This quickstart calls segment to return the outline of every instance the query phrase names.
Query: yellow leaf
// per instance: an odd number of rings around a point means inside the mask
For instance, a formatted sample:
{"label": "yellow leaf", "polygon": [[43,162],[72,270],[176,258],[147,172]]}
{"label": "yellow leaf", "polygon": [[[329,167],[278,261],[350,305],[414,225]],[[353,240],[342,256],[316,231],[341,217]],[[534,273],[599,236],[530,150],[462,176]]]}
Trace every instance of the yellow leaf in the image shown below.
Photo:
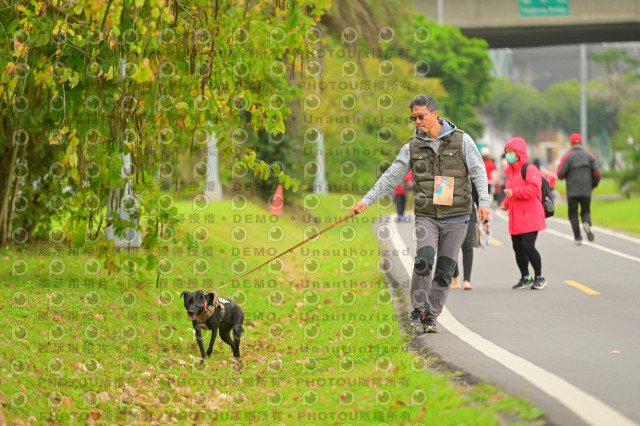
{"label": "yellow leaf", "polygon": [[188,107],[188,104],[186,102],[182,101],[175,104],[175,108],[180,110],[189,108]]}
{"label": "yellow leaf", "polygon": [[69,157],[69,162],[70,166],[75,168],[77,165],[78,161],[78,157],[76,153],[74,151]]}
{"label": "yellow leaf", "polygon": [[15,64],[13,62],[9,62],[5,70],[5,74],[8,75],[12,73],[15,68]]}

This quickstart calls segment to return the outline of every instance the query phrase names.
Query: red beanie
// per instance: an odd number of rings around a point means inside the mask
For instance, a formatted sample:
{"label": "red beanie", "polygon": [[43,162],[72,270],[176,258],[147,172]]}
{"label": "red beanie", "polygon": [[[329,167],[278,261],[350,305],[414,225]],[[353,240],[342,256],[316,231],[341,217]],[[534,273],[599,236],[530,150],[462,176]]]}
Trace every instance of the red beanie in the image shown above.
{"label": "red beanie", "polygon": [[574,133],[569,138],[571,143],[582,143],[582,138],[580,134],[578,133]]}

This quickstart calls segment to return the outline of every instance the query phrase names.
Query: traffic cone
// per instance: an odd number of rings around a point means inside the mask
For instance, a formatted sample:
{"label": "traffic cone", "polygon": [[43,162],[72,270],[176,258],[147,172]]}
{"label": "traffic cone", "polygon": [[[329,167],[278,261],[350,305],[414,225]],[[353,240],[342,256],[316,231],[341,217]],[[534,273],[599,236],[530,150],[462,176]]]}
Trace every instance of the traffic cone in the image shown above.
{"label": "traffic cone", "polygon": [[282,213],[283,203],[283,185],[278,185],[274,195],[271,198],[270,213],[275,215],[279,215]]}

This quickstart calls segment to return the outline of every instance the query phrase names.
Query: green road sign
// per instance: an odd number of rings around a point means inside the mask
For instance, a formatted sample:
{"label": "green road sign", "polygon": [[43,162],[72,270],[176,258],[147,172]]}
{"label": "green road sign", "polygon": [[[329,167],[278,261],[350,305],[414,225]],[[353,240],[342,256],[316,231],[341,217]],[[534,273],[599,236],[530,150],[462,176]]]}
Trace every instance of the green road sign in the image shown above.
{"label": "green road sign", "polygon": [[519,17],[537,17],[560,16],[565,16],[569,15],[569,0],[519,0]]}

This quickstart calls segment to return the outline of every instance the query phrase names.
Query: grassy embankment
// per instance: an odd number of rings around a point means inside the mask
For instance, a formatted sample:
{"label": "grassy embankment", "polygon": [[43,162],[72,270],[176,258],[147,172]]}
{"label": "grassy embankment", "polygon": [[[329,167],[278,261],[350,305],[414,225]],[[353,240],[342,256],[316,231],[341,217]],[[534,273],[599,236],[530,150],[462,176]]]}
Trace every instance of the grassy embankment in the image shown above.
{"label": "grassy embankment", "polygon": [[[232,361],[230,348],[218,339],[212,358],[201,364],[190,324],[179,297],[182,290],[215,287],[230,280],[232,267],[243,257],[250,268],[303,239],[308,225],[322,228],[345,214],[337,195],[322,197],[320,205],[313,213],[322,223],[309,223],[309,213],[288,209],[273,224],[267,211],[251,203],[244,210],[232,211],[229,202],[211,204],[206,212],[193,212],[189,202],[178,202],[186,230],[200,228],[198,235],[204,241],[195,253],[172,247],[164,254],[176,265],[161,289],[155,289],[155,276],[147,286],[136,286],[123,277],[110,277],[94,271],[89,253],[69,254],[67,248],[42,247],[34,251],[1,251],[0,315],[3,325],[0,342],[0,423],[14,419],[37,422],[85,423],[89,421],[129,423],[134,421],[190,423],[221,419],[260,424],[313,422],[369,424],[373,422],[443,424],[500,424],[502,415],[534,420],[542,413],[525,401],[508,396],[488,385],[454,387],[447,374],[434,374],[421,356],[404,351],[410,337],[399,332],[392,301],[377,267],[379,255],[370,222],[383,211],[372,207],[363,215],[322,235],[319,239],[284,257],[284,271],[260,269],[238,285],[226,285],[220,295],[242,302],[246,317],[241,362]],[[194,267],[203,270],[202,257],[210,266],[204,276],[194,272]],[[17,259],[26,262],[28,270],[13,264]],[[210,334],[204,331],[205,345]]]}

